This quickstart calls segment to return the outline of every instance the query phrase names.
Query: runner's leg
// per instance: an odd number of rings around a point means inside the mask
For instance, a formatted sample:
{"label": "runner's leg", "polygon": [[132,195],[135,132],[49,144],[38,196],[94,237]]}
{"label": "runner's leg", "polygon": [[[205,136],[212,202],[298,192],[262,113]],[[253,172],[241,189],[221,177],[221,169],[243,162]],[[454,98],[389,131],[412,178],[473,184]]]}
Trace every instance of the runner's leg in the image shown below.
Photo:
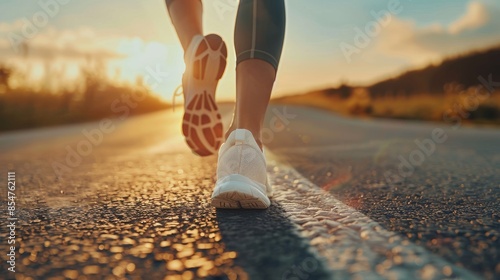
{"label": "runner's leg", "polygon": [[285,27],[285,7],[284,0],[241,0],[239,5],[235,29],[235,46],[237,58],[236,77],[236,106],[231,127],[225,136],[228,136],[235,128],[243,128],[251,131],[259,145],[262,146],[260,133],[262,128],[265,114],[271,94],[283,46]]}
{"label": "runner's leg", "polygon": [[175,28],[180,41],[185,52],[186,51],[193,37],[197,35],[202,35],[203,33],[202,19],[203,15],[203,8],[202,4],[200,0],[166,0],[167,8],[170,15],[171,20]]}

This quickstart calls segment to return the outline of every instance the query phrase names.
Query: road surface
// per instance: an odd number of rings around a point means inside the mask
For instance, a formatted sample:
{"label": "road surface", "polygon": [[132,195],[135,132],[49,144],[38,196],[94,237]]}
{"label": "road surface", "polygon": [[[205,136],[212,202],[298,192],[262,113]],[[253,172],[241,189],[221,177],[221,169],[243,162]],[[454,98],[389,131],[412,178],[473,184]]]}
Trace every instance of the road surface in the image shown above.
{"label": "road surface", "polygon": [[[14,279],[136,279],[336,279],[340,278],[363,279],[494,279],[500,277],[499,204],[500,131],[493,129],[451,128],[441,124],[425,124],[395,121],[346,119],[319,110],[289,106],[272,106],[266,121],[265,139],[271,181],[276,191],[271,208],[264,211],[217,210],[208,205],[214,181],[216,158],[198,158],[186,148],[180,133],[180,112],[163,112],[127,119],[0,134],[1,203],[2,211],[1,243],[2,276]],[[9,238],[14,233],[15,273],[8,271]],[[8,171],[15,172],[15,198],[7,199]],[[7,201],[16,201],[14,215],[9,217]],[[9,218],[15,218],[16,228],[12,231],[7,227]],[[223,106],[226,117],[232,108]]]}

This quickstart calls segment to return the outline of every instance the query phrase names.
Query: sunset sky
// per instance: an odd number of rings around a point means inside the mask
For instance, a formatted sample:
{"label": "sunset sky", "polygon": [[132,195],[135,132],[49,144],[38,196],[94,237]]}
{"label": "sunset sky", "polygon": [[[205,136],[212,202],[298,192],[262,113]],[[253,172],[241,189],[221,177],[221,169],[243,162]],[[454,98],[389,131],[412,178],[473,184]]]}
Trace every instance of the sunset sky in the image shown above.
{"label": "sunset sky", "polygon": [[[335,86],[342,82],[362,85],[395,75],[403,70],[419,67],[438,62],[444,57],[500,44],[500,2],[493,0],[470,1],[466,0],[401,0],[399,12],[391,17],[370,40],[347,59],[340,46],[355,45],[356,28],[364,29],[374,18],[373,13],[388,9],[389,1],[287,0],[287,30],[283,55],[276,86],[275,96],[330,86]],[[105,1],[89,0],[65,0],[66,4],[59,7],[43,26],[29,34],[30,55],[27,62],[20,52],[15,52],[12,43],[16,38],[25,37],[27,22],[35,22],[43,9],[41,3],[48,3],[56,0],[1,0],[0,5],[0,62],[26,67],[30,64],[35,76],[41,76],[49,60],[53,68],[63,68],[68,79],[79,74],[76,65],[92,55],[108,62],[110,76],[120,80],[134,80],[137,75],[147,75],[153,69],[159,68],[168,74],[154,91],[169,101],[173,91],[180,81],[183,70],[182,51],[162,0],[109,0]],[[230,48],[229,64],[218,93],[218,100],[234,100],[234,78],[235,56],[232,50],[233,31],[237,0],[206,0],[205,5],[205,33],[218,33],[223,37]]]}

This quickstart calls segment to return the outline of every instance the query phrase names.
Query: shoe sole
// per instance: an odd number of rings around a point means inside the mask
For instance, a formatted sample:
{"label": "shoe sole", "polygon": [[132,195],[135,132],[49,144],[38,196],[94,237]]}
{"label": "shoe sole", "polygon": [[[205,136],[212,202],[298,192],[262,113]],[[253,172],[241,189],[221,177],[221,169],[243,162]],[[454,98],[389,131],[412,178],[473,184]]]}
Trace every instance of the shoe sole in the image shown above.
{"label": "shoe sole", "polygon": [[[216,87],[224,72],[226,66],[227,48],[221,37],[215,34],[211,34],[204,37],[199,44],[196,50],[188,61],[192,63],[189,69],[190,74],[189,78],[202,85],[197,90],[193,97],[185,107],[185,112],[183,117],[182,130],[188,145],[192,151],[200,156],[207,156],[216,154],[223,140],[223,127],[219,111],[214,99]],[[186,82],[190,85],[190,80]]]}
{"label": "shoe sole", "polygon": [[223,183],[216,185],[212,199],[211,205],[217,208],[232,209],[266,209],[270,206],[271,202],[268,197],[264,194],[256,187],[253,184],[249,179],[241,175],[229,175],[232,176],[231,180],[226,181]]}

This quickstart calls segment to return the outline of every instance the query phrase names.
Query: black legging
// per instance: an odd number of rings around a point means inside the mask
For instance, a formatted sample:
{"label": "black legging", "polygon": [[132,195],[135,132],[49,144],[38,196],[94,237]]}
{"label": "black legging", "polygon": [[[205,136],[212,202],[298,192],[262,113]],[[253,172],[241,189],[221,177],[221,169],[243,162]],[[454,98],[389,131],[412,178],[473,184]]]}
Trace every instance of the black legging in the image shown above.
{"label": "black legging", "polygon": [[[286,20],[284,0],[240,0],[235,27],[234,41],[237,58],[237,64],[248,59],[260,59],[269,63],[276,69],[278,68],[283,46]],[[167,6],[175,0],[166,0]]]}

